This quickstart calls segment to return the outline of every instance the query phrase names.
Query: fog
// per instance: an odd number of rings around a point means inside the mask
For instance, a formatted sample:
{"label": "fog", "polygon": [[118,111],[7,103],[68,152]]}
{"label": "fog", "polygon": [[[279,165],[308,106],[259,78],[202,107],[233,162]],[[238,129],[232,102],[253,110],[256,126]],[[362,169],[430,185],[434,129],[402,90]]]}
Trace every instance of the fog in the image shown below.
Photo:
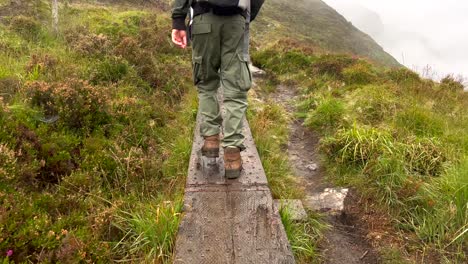
{"label": "fog", "polygon": [[468,76],[468,1],[455,0],[337,0],[323,0],[334,8],[361,30],[373,37],[381,46],[401,63],[421,73],[427,77],[437,79],[448,74]]}

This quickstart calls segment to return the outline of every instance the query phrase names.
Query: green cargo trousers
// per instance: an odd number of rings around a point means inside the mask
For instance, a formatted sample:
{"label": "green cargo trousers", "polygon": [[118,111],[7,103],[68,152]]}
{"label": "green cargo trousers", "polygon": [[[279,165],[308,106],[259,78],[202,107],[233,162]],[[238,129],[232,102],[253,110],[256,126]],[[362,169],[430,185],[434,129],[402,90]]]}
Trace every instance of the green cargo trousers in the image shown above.
{"label": "green cargo trousers", "polygon": [[217,97],[217,90],[221,86],[223,90],[223,103],[225,108],[222,147],[236,146],[244,151],[244,137],[242,133],[243,121],[247,107],[247,94],[252,84],[252,79],[248,64],[248,59],[243,54],[245,19],[242,15],[226,16],[218,16],[211,13],[205,13],[194,18],[192,26],[193,70],[194,83],[197,87],[199,99],[199,109],[202,119],[200,131],[202,136],[210,136],[219,134],[223,122]]}

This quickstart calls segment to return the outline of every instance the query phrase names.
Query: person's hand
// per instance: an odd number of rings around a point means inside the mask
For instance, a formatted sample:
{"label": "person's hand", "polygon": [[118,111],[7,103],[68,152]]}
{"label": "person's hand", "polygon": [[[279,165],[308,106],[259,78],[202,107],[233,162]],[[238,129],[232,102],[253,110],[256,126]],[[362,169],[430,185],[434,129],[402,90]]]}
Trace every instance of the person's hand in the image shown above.
{"label": "person's hand", "polygon": [[179,47],[183,49],[186,48],[187,44],[187,35],[185,30],[181,30],[173,29],[172,32],[172,42]]}

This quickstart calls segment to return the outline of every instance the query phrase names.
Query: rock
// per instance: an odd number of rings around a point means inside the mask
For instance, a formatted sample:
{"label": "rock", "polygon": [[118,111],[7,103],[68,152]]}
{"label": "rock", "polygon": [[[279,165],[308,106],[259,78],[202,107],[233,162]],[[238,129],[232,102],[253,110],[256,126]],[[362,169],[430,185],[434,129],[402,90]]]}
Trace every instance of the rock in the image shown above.
{"label": "rock", "polygon": [[341,213],[344,209],[344,201],[348,193],[348,188],[326,188],[323,192],[315,194],[316,195],[307,196],[304,202],[306,207],[312,210],[324,212],[328,212],[332,214],[337,214]]}
{"label": "rock", "polygon": [[260,69],[252,64],[249,64],[249,67],[251,72],[254,77],[262,77],[266,75],[266,72]]}
{"label": "rock", "polygon": [[303,221],[307,218],[307,214],[305,210],[301,201],[302,200],[298,200],[286,199],[284,200],[276,200],[274,201],[277,208],[282,209],[287,208],[287,211],[288,210],[292,220],[295,221]]}
{"label": "rock", "polygon": [[318,169],[318,165],[314,163],[312,164],[310,164],[306,166],[306,168],[312,171],[316,171]]}

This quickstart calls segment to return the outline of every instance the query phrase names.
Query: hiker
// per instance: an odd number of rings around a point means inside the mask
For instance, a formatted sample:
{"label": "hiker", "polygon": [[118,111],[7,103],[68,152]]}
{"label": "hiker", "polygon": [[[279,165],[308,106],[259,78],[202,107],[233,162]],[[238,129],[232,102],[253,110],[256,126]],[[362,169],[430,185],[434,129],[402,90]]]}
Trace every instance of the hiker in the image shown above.
{"label": "hiker", "polygon": [[223,91],[223,103],[226,110],[223,131],[222,146],[224,150],[225,174],[227,178],[234,179],[239,177],[242,169],[241,151],[245,150],[242,123],[247,107],[247,93],[252,84],[252,79],[248,64],[249,60],[249,44],[248,27],[250,22],[254,20],[265,0],[175,0],[172,16],[173,23],[172,42],[181,48],[186,48],[188,34],[186,30],[185,20],[189,12],[191,17],[189,26],[192,44],[192,54],[193,80],[198,89],[199,109],[202,119],[200,131],[204,139],[204,144],[201,150],[203,156],[215,159],[219,157],[220,137],[220,128],[223,122],[217,97],[217,91],[221,84]]}

